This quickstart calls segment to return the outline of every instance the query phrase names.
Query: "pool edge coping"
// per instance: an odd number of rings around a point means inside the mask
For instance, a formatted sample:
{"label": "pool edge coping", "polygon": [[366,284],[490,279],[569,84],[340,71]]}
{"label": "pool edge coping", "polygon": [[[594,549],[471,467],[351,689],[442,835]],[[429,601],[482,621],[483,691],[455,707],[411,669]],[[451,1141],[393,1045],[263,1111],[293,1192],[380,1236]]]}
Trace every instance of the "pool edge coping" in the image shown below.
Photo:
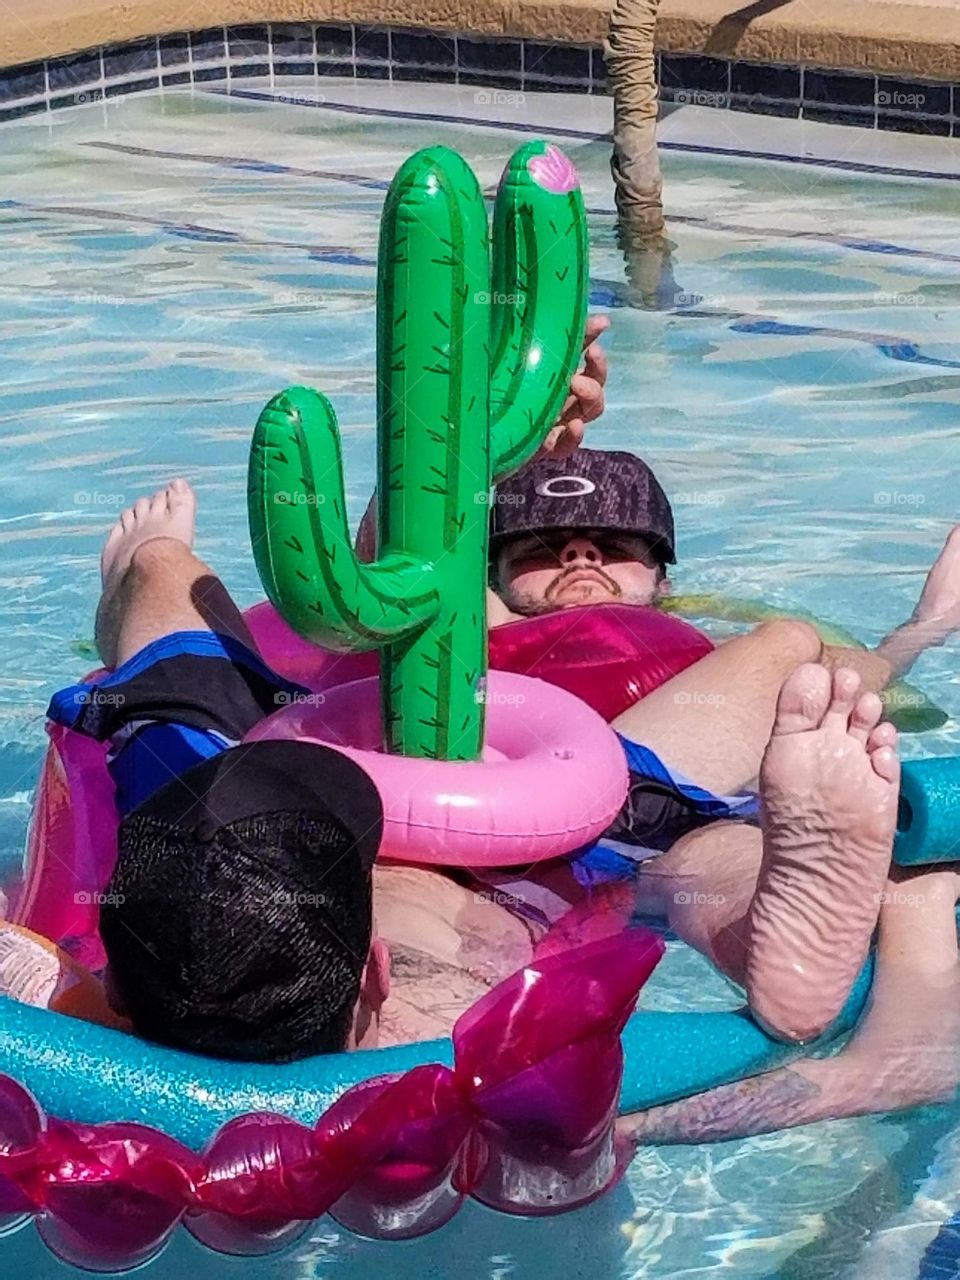
{"label": "pool edge coping", "polygon": [[[46,0],[39,15],[35,0],[9,0],[5,10],[8,20],[0,30],[0,69],[55,58],[95,47],[217,26],[288,22],[332,23],[530,39],[560,44],[600,45],[606,34],[611,2],[607,0],[438,0],[427,6],[414,0],[267,0],[226,0],[205,8],[200,22],[192,0],[139,0],[91,5],[90,0]],[[942,81],[960,79],[960,8],[889,0],[806,0],[799,10],[792,6],[745,18],[743,0],[663,0],[657,30],[657,48],[663,52],[872,73]]]}

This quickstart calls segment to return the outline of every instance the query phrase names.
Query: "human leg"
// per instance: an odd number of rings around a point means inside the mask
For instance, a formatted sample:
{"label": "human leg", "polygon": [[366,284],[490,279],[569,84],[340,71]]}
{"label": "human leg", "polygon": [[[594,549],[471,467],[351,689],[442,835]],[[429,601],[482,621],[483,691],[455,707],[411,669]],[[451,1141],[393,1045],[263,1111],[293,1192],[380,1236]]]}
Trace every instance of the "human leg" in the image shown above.
{"label": "human leg", "polygon": [[157,639],[182,631],[213,631],[233,637],[255,652],[255,645],[238,609],[220,580],[192,551],[196,504],[195,494],[184,480],[176,480],[150,497],[143,497],[123,512],[108,536],[102,556],[103,589],[97,613],[96,636],[101,658],[108,667],[119,666]]}
{"label": "human leg", "polygon": [[773,725],[777,696],[786,677],[801,664],[818,660],[823,648],[812,625],[792,620],[778,620],[763,624],[750,633],[733,638],[629,708],[613,721],[613,727],[626,737],[651,749],[664,761],[709,790],[723,794],[737,790],[755,779]]}
{"label": "human leg", "polygon": [[902,675],[912,666],[918,656],[928,648],[941,645],[960,628],[960,524],[951,531],[941,552],[928,574],[920,598],[911,618],[884,639],[878,647],[877,653],[887,660],[896,674]]}
{"label": "human leg", "polygon": [[899,790],[899,768],[894,727],[879,723],[882,708],[877,694],[860,695],[857,675],[843,670],[832,675],[821,666],[805,665],[788,677],[778,701],[776,724],[760,772],[763,854],[758,882],[746,923],[746,988],[754,1016],[784,1037],[804,1041],[818,1036],[840,1011],[867,953],[891,859]]}
{"label": "human leg", "polygon": [[839,1012],[868,950],[890,861],[899,777],[893,727],[879,724],[880,704],[875,694],[859,696],[857,676],[849,671],[832,676],[822,667],[804,666],[788,678],[779,698],[777,720],[761,771],[762,831],[740,823],[718,822],[683,837],[665,856],[643,868],[638,878],[638,908],[666,915],[676,932],[746,989],[754,1014],[778,1034],[801,1040],[817,1036]]}
{"label": "human leg", "polygon": [[278,676],[263,663],[241,615],[220,581],[192,552],[195,498],[186,481],[176,481],[125,511],[107,539],[102,559],[103,591],[97,618],[97,634],[101,655],[111,674],[61,690],[52,699],[48,713],[52,721],[109,745],[108,760],[120,813],[127,813],[166,782],[239,741],[262,717],[309,691]]}
{"label": "human leg", "polygon": [[894,869],[885,887],[880,915],[876,970],[870,1003],[863,1020],[846,1047],[832,1058],[798,1060],[790,1066],[621,1119],[619,1136],[636,1144],[696,1143],[740,1138],[827,1119],[898,1110],[951,1100],[960,1082],[960,963],[957,944],[956,904],[960,895],[960,866],[954,864],[917,872]]}

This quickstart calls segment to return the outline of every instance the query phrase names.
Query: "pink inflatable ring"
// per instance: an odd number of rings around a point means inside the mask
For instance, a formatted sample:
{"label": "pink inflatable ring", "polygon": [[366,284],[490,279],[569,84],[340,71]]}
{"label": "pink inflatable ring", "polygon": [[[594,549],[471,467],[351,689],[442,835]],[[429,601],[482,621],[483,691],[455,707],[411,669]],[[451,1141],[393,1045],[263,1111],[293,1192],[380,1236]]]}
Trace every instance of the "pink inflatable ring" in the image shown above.
{"label": "pink inflatable ring", "polygon": [[378,678],[363,679],[301,697],[256,726],[246,739],[291,738],[331,745],[359,762],[378,784],[386,813],[381,857],[426,863],[472,866],[511,866],[562,856],[599,838],[620,809],[628,786],[626,758],[617,736],[601,717],[581,700],[547,682],[493,670],[486,684],[486,751],[481,762],[443,762],[387,754],[383,751]]}

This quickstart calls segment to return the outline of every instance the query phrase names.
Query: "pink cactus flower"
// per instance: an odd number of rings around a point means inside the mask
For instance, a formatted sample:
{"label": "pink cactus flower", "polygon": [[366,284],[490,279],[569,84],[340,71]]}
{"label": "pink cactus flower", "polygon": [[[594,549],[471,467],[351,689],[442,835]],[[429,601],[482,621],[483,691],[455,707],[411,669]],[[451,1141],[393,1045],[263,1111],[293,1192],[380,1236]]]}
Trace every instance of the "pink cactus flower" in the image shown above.
{"label": "pink cactus flower", "polygon": [[532,177],[542,188],[556,194],[564,194],[576,189],[580,185],[576,169],[566,154],[551,143],[542,155],[531,157],[528,162],[528,169]]}

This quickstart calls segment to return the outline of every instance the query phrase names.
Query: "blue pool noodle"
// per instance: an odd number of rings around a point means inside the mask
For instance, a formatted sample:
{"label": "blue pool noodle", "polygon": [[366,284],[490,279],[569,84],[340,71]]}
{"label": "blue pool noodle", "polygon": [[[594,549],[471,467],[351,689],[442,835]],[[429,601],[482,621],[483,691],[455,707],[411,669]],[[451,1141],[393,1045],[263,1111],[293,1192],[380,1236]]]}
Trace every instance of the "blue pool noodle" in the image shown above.
{"label": "blue pool noodle", "polygon": [[[200,1150],[224,1122],[240,1114],[264,1110],[286,1114],[310,1125],[349,1087],[377,1075],[405,1071],[424,1063],[453,1064],[452,1042],[446,1039],[319,1057],[282,1065],[229,1062],[190,1055],[56,1013],[0,997],[0,1070],[25,1084],[48,1114],[81,1122],[138,1121],[161,1130],[194,1149]],[[767,1070],[807,1051],[803,1048],[771,1039],[743,1011],[708,1013],[635,1012],[623,1033],[625,1064],[620,1106],[621,1113],[644,1109]],[[872,978],[872,962],[867,963],[842,1014],[827,1034],[830,1039],[852,1028],[864,1006]]]}
{"label": "blue pool noodle", "polygon": [[897,836],[894,843],[894,860],[898,866],[913,867],[960,859],[960,757],[932,757],[903,763]]}

